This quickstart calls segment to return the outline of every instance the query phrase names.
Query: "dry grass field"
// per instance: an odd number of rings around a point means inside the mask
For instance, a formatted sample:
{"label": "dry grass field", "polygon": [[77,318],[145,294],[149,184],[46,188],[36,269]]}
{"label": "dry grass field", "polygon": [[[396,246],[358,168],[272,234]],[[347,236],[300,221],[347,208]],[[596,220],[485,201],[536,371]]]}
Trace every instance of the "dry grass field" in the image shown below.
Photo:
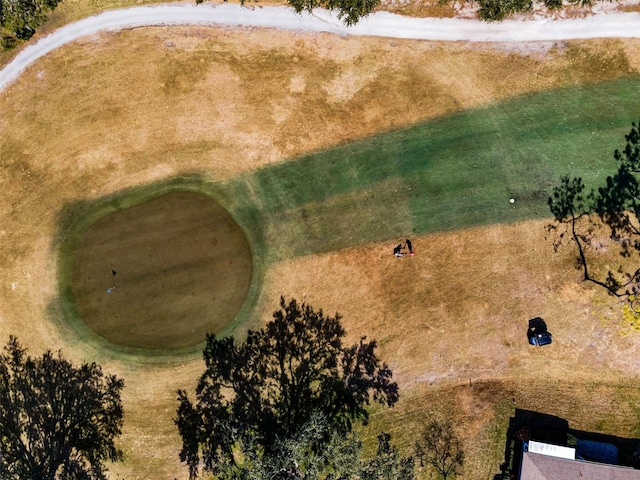
{"label": "dry grass field", "polygon": [[[57,287],[60,212],[69,205],[195,171],[213,181],[221,181],[304,154],[510,97],[567,86],[588,84],[640,73],[640,42],[618,40],[499,46],[357,38],[251,29],[147,28],[89,37],[57,50],[38,62],[0,96],[0,327],[4,341],[13,333],[34,353],[58,348],[75,361],[96,361],[125,379],[125,428],[120,444],[125,451],[126,462],[111,467],[112,479],[188,478],[178,459],[179,439],[172,422],[177,388],[192,389],[203,367],[198,357],[162,362],[105,354],[99,346],[80,342],[63,321]],[[263,321],[269,318],[281,294],[306,300],[315,307],[341,312],[351,341],[363,335],[379,340],[381,356],[390,364],[401,387],[402,401],[391,411],[374,410],[371,433],[384,427],[394,433],[400,445],[411,446],[412,432],[432,414],[452,417],[465,440],[467,459],[464,480],[490,479],[499,469],[507,420],[515,405],[564,417],[576,428],[626,436],[640,435],[638,335],[629,335],[599,292],[580,282],[570,249],[554,254],[542,220],[504,224],[413,237],[416,256],[395,259],[389,249],[411,232],[398,231],[398,238],[320,254],[293,257],[269,265],[254,312]],[[525,331],[527,318],[544,316],[555,338],[554,345],[540,349],[527,346]]]}

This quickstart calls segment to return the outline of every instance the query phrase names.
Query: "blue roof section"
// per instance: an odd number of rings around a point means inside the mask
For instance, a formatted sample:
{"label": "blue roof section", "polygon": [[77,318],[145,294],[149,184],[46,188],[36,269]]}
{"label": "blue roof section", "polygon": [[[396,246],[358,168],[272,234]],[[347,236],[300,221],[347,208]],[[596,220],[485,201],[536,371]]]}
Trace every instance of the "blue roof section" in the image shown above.
{"label": "blue roof section", "polygon": [[578,439],[576,446],[576,457],[580,459],[607,464],[618,465],[618,448],[612,444],[587,440]]}

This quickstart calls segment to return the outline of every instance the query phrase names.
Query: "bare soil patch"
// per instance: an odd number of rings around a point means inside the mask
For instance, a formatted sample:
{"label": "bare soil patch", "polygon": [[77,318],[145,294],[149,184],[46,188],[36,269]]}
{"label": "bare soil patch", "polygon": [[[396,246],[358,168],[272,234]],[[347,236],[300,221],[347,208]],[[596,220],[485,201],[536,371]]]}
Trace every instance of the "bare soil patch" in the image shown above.
{"label": "bare soil patch", "polygon": [[205,195],[188,192],[172,192],[155,199],[106,215],[85,231],[75,252],[73,277],[71,288],[78,313],[85,323],[100,336],[120,346],[142,349],[169,350],[193,346],[202,343],[206,333],[219,333],[241,308],[250,284],[252,265],[249,245],[241,229],[224,209]]}

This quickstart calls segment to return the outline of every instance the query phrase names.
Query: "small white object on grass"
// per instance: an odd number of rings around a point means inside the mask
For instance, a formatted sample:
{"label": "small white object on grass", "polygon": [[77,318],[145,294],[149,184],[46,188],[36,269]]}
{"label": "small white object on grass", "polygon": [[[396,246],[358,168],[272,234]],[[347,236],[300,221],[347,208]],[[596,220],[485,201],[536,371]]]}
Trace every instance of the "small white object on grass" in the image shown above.
{"label": "small white object on grass", "polygon": [[515,199],[514,198],[510,198],[509,201],[511,204],[515,203]]}

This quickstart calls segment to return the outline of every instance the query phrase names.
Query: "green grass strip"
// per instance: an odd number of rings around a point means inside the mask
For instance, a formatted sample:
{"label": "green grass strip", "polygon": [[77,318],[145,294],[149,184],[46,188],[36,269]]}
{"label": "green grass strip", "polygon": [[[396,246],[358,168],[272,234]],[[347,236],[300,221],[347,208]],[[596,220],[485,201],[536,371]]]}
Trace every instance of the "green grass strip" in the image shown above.
{"label": "green grass strip", "polygon": [[562,174],[580,175],[590,185],[596,185],[615,169],[612,151],[622,147],[632,121],[640,119],[640,76],[593,85],[583,85],[519,97],[380,135],[269,167],[235,178],[222,187],[238,204],[234,210],[261,222],[269,258],[275,260],[410,235],[549,217],[546,201],[551,190]]}

